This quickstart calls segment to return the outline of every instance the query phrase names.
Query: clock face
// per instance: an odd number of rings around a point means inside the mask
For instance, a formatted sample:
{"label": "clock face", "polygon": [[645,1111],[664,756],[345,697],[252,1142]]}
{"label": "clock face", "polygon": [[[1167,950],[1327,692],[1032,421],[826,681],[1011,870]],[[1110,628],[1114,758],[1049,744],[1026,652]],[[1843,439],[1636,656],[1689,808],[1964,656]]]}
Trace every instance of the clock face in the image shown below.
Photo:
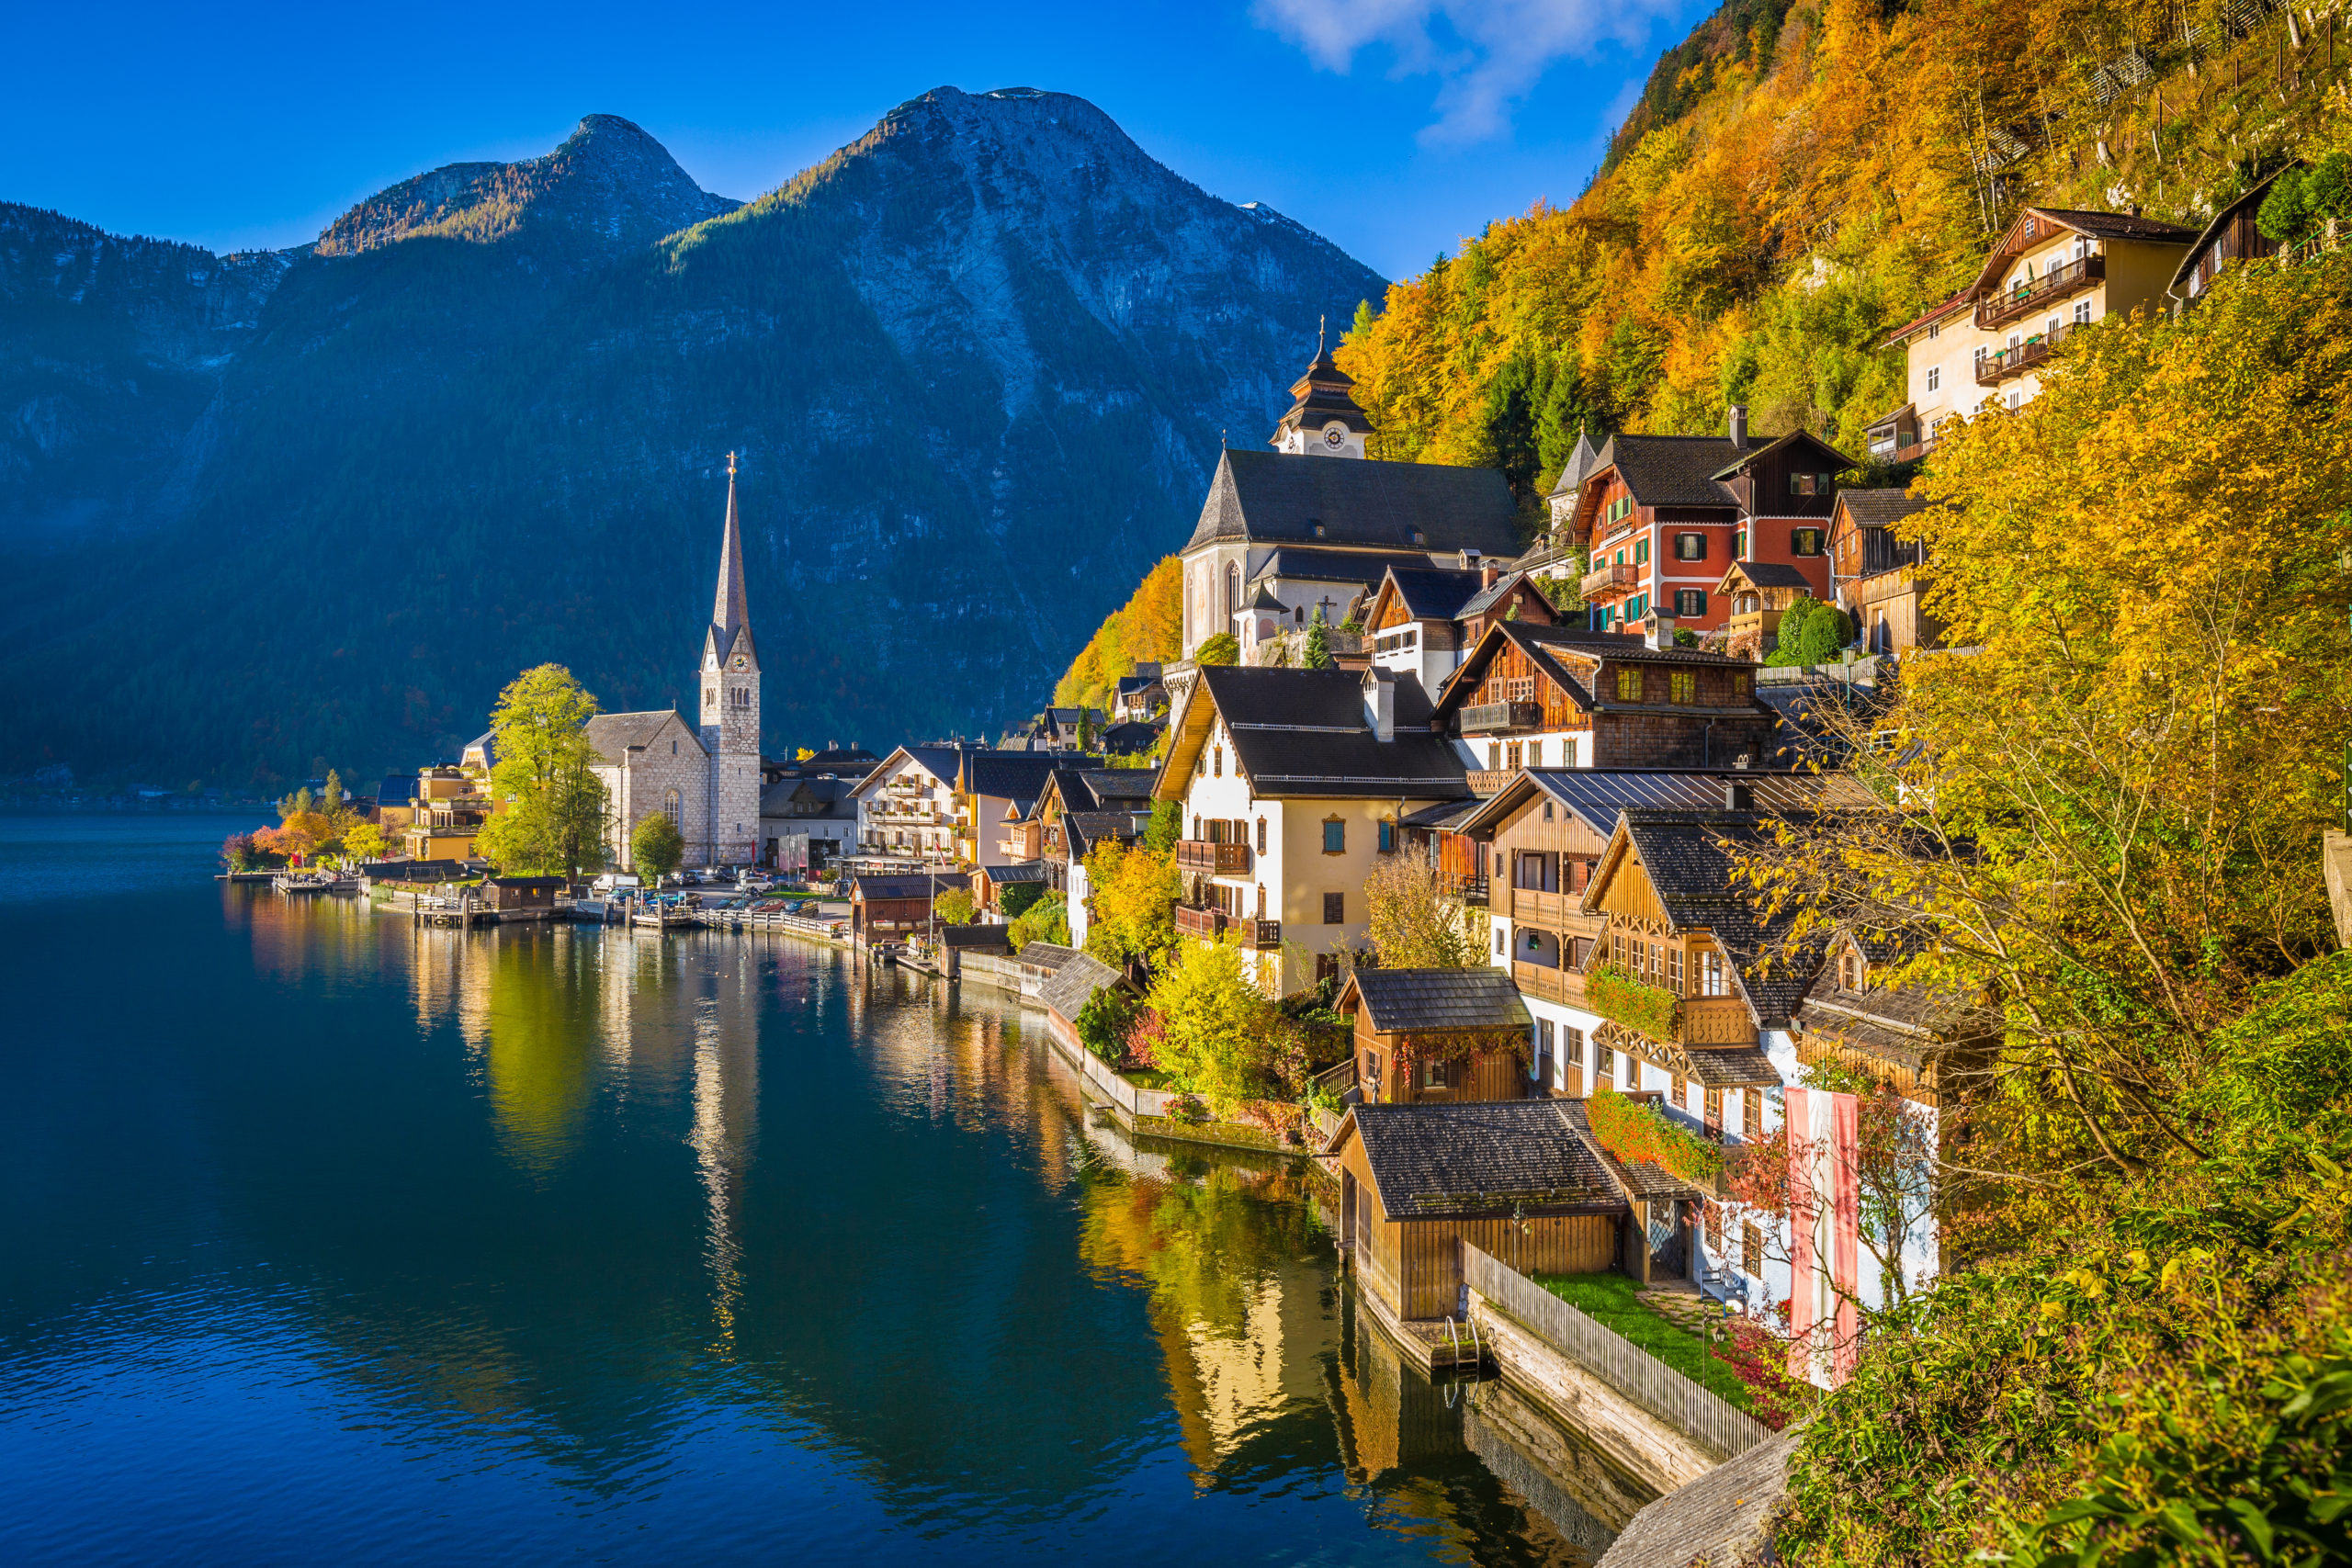
{"label": "clock face", "polygon": [[1343,446],[1346,439],[1345,426],[1336,423],[1326,426],[1324,438],[1327,445],[1335,449]]}
{"label": "clock face", "polygon": [[734,668],[739,671],[744,669],[746,665],[746,659],[741,656],[736,656],[733,661]]}

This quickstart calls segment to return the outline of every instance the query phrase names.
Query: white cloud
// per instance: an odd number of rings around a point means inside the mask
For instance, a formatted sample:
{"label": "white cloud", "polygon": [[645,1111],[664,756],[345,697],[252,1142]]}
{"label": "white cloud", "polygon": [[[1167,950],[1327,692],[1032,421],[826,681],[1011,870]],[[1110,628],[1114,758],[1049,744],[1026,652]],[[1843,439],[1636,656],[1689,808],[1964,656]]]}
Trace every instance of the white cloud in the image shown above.
{"label": "white cloud", "polygon": [[1255,0],[1256,21],[1299,46],[1318,67],[1347,73],[1360,51],[1377,43],[1392,50],[1397,76],[1430,74],[1441,79],[1434,104],[1439,118],[1420,133],[1425,144],[1469,145],[1507,133],[1513,112],[1554,62],[1564,57],[1589,57],[1602,45],[1640,46],[1655,20],[1679,9],[1673,0]]}

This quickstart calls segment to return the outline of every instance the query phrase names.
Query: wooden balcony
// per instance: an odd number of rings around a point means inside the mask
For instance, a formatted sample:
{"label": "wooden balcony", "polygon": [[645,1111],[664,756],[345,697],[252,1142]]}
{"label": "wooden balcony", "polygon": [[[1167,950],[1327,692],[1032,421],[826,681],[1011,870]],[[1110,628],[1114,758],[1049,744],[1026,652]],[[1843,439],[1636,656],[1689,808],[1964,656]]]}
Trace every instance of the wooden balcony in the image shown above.
{"label": "wooden balcony", "polygon": [[2089,255],[2055,267],[2025,288],[2007,290],[1979,302],[1974,310],[1974,324],[1980,330],[1994,330],[2097,286],[2105,279],[2104,255]]}
{"label": "wooden balcony", "polygon": [[1580,581],[1580,593],[1587,603],[1607,603],[1631,594],[1638,589],[1641,569],[1632,566],[1602,565],[1587,572]]}
{"label": "wooden balcony", "polygon": [[1473,769],[1466,772],[1467,785],[1475,797],[1489,797],[1501,792],[1517,774],[1511,769]]}
{"label": "wooden balcony", "polygon": [[1975,379],[1980,387],[1991,388],[2021,375],[2047,359],[2070,331],[2070,324],[2063,322],[2053,332],[2035,336],[2016,346],[1984,355],[1977,363]]}
{"label": "wooden balcony", "polygon": [[1893,449],[1892,460],[1896,463],[1905,463],[1918,460],[1933,451],[1937,444],[1937,438],[1933,433],[1923,433],[1914,442],[1898,445]]}
{"label": "wooden balcony", "polygon": [[1213,942],[1220,939],[1228,919],[1223,911],[1211,908],[1179,904],[1175,909],[1175,924],[1180,936],[1187,936]]}
{"label": "wooden balcony", "polygon": [[1501,733],[1539,728],[1542,718],[1541,704],[1529,701],[1482,704],[1465,706],[1460,712],[1460,730],[1464,735]]}
{"label": "wooden balcony", "polygon": [[1509,905],[1495,911],[1517,921],[1536,923],[1556,932],[1566,929],[1572,934],[1589,934],[1585,929],[1592,922],[1581,914],[1582,894],[1553,892],[1514,886],[1508,889]]}
{"label": "wooden balcony", "polygon": [[1766,640],[1776,638],[1778,626],[1784,613],[1777,608],[1736,614],[1729,617],[1726,629],[1726,646],[1731,647],[1762,649]]}
{"label": "wooden balcony", "polygon": [[1240,942],[1244,947],[1260,951],[1279,950],[1282,941],[1281,921],[1242,918],[1231,919],[1228,927],[1238,932]]}
{"label": "wooden balcony", "polygon": [[1252,864],[1252,852],[1247,844],[1200,840],[1180,840],[1175,845],[1175,863],[1179,869],[1215,874],[1248,875]]}
{"label": "wooden balcony", "polygon": [[1585,1006],[1584,977],[1580,972],[1515,960],[1511,965],[1511,976],[1523,995],[1564,1005],[1581,1008]]}

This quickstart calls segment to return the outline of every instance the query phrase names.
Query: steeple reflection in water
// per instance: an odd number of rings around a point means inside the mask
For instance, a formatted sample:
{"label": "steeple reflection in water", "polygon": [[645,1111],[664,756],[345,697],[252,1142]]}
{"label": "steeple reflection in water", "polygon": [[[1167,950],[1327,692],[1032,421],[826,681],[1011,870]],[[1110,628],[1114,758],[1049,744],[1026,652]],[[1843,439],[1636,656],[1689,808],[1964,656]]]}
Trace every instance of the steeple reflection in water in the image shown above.
{"label": "steeple reflection in water", "polygon": [[1130,1144],[1091,1119],[1033,1014],[977,989],[947,1001],[922,977],[859,969],[832,953],[716,933],[662,938],[566,926],[426,931],[350,900],[297,900],[198,882],[216,823],[175,880],[144,891],[152,984],[112,986],[72,911],[0,902],[0,949],[48,983],[26,991],[27,1026],[0,1043],[0,1560],[15,1562],[615,1559],[1012,1562],[1084,1551],[1135,1562],[1586,1562],[1607,1536],[1608,1486],[1525,1468],[1543,1438],[1484,1392],[1431,1388],[1357,1324],[1299,1171]]}

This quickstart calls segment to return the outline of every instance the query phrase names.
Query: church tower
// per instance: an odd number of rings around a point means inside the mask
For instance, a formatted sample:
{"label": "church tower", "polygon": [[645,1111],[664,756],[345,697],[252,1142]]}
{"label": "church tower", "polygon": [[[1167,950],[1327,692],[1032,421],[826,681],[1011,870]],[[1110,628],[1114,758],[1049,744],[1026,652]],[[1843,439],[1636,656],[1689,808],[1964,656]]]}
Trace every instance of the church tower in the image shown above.
{"label": "church tower", "polygon": [[1329,351],[1318,341],[1318,354],[1303,377],[1291,389],[1295,401],[1278,423],[1270,444],[1285,454],[1365,457],[1371,425],[1352,396],[1352,379],[1338,367]]}
{"label": "church tower", "polygon": [[729,453],[729,492],[713,619],[707,633],[698,683],[702,694],[699,730],[709,770],[706,864],[748,866],[756,862],[761,786],[761,671],[749,623],[744,563],[735,491],[736,455]]}

